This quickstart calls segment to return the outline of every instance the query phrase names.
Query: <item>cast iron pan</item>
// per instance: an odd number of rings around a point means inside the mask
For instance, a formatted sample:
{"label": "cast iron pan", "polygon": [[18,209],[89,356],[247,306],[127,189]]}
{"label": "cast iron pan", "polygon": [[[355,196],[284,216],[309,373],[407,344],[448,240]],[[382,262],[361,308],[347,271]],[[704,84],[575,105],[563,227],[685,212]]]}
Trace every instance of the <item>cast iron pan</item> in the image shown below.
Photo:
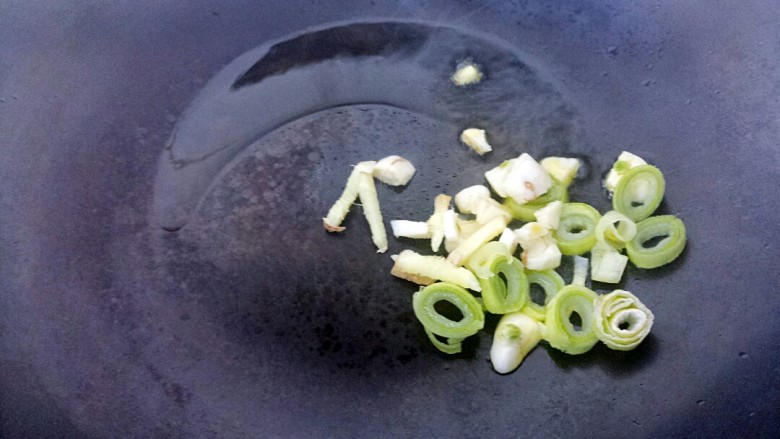
{"label": "cast iron pan", "polygon": [[[215,2],[197,1],[160,4],[2,2],[0,17],[0,437],[777,437],[780,433],[780,333],[778,289],[778,74],[780,6],[769,2],[580,3],[516,2]],[[480,182],[483,170],[520,153],[578,156],[586,165],[570,196],[607,211],[609,203],[600,188],[601,175],[622,149],[639,153],[665,172],[668,190],[660,212],[677,214],[688,226],[689,245],[680,259],[657,271],[629,269],[620,287],[634,291],[656,314],[652,335],[637,350],[623,354],[599,346],[583,356],[566,356],[543,344],[511,376],[496,375],[486,360],[491,338],[489,330],[467,341],[463,353],[450,358],[432,349],[411,310],[412,285],[389,275],[390,257],[375,253],[358,206],[348,217],[344,236],[327,235],[319,223],[357,161],[401,153],[417,164],[418,174],[406,189],[378,188],[386,218],[425,219],[434,196]],[[486,79],[478,88],[455,89],[447,79],[457,61],[470,57],[485,67]],[[491,133],[496,152],[481,158],[456,142],[460,128],[481,125]],[[389,254],[425,245],[391,238]],[[612,286],[592,283],[602,293]]]}

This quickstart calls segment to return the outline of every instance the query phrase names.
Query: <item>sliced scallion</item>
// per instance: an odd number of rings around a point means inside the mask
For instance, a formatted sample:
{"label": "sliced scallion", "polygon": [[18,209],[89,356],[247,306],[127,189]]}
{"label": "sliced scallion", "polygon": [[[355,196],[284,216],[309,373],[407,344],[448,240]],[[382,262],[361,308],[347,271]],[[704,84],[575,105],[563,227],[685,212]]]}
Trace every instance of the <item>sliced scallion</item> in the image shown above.
{"label": "sliced scallion", "polygon": [[613,210],[606,213],[601,217],[596,225],[595,231],[595,235],[597,242],[605,246],[610,246],[619,251],[625,247],[625,243],[633,239],[636,233],[637,229],[635,222],[625,215],[619,212]]}
{"label": "sliced scallion", "polygon": [[621,279],[628,261],[628,257],[620,253],[611,246],[601,243],[597,243],[591,250],[591,278],[595,281],[609,283],[618,283]]}
{"label": "sliced scallion", "polygon": [[629,258],[634,265],[641,268],[656,268],[671,262],[681,254],[686,244],[686,231],[684,223],[674,215],[662,215],[648,218],[637,223],[637,232],[633,239],[627,243],[626,250]]}
{"label": "sliced scallion", "polygon": [[665,181],[663,175],[659,169],[651,165],[640,165],[627,170],[620,178],[615,188],[612,201],[614,210],[624,214],[634,221],[640,221],[650,216],[658,207],[663,199],[665,188]]}
{"label": "sliced scallion", "polygon": [[[598,338],[593,328],[594,314],[594,301],[598,296],[595,292],[585,287],[577,285],[566,285],[555,295],[547,306],[545,324],[542,337],[555,348],[572,355],[581,354],[588,351],[598,342]],[[577,317],[580,321],[576,322]]]}
{"label": "sliced scallion", "polygon": [[633,349],[639,345],[649,333],[653,324],[654,317],[652,312],[632,293],[622,290],[616,290],[608,294],[598,297],[594,302],[595,317],[594,322],[594,329],[599,339],[612,349],[627,351]]}
{"label": "sliced scallion", "polygon": [[447,354],[456,354],[462,352],[462,340],[465,338],[446,338],[446,342],[439,339],[436,334],[432,332],[426,327],[424,327],[426,334],[433,345],[439,350]]}
{"label": "sliced scallion", "polygon": [[482,290],[483,303],[487,311],[496,314],[503,314],[521,310],[529,301],[529,285],[521,262],[516,258],[507,258],[503,255],[498,254],[492,258],[490,268],[494,275],[486,279],[479,279]]}
{"label": "sliced scallion", "polygon": [[574,255],[574,261],[573,278],[571,283],[575,285],[585,286],[588,270],[589,262],[587,258],[580,256]]}
{"label": "sliced scallion", "polygon": [[495,371],[502,374],[511,372],[518,367],[529,352],[537,345],[541,338],[540,326],[537,321],[521,312],[515,312],[504,315],[497,325],[490,351],[490,359]]}
{"label": "sliced scallion", "polygon": [[580,255],[590,250],[596,244],[595,227],[601,216],[598,211],[590,205],[583,203],[563,203],[560,222],[558,228],[553,234],[563,255]]}
{"label": "sliced scallion", "polygon": [[491,266],[497,257],[502,257],[506,260],[511,260],[512,255],[506,245],[498,241],[492,241],[483,245],[474,252],[465,264],[466,268],[472,271],[478,278],[485,279],[492,277],[495,273]]}
{"label": "sliced scallion", "polygon": [[[414,294],[412,299],[414,312],[417,318],[423,325],[427,332],[449,339],[463,339],[476,333],[484,327],[484,313],[480,304],[467,290],[454,284],[446,282],[437,282],[419,290]],[[448,302],[456,307],[460,314],[460,318],[455,319],[442,315],[434,306],[441,301]],[[440,345],[436,344],[437,348],[441,349]]]}
{"label": "sliced scallion", "polygon": [[538,321],[543,322],[546,316],[546,306],[550,301],[565,284],[565,280],[555,271],[551,269],[542,271],[525,270],[526,277],[529,284],[529,297],[531,287],[534,285],[540,286],[543,291],[545,296],[542,304],[538,304],[530,298],[526,305],[521,311],[525,313]]}

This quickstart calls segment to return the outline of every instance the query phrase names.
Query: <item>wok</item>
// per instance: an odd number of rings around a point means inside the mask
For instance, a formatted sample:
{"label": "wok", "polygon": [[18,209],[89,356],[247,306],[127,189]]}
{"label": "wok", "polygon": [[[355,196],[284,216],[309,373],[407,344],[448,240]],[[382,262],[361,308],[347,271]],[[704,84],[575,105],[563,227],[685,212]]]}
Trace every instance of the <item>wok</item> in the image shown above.
{"label": "wok", "polygon": [[[772,2],[546,2],[542,1],[468,2],[213,2],[199,0],[187,2],[2,2],[0,13],[0,437],[779,437],[780,429],[780,342],[778,252],[778,71],[780,5]],[[402,153],[417,165],[418,173],[406,189],[377,188],[386,218],[425,219],[435,195],[478,183],[487,167],[525,151],[537,157],[554,154],[581,157],[587,166],[570,195],[606,211],[610,203],[599,189],[601,175],[622,149],[644,156],[665,172],[668,190],[660,211],[679,215],[688,227],[688,246],[679,260],[659,270],[629,269],[620,287],[634,291],[656,314],[652,336],[633,352],[621,353],[598,346],[582,356],[566,356],[543,344],[510,376],[494,374],[488,361],[490,330],[470,339],[461,355],[445,356],[430,346],[411,309],[412,284],[389,276],[390,258],[375,253],[358,207],[352,209],[344,236],[326,235],[319,223],[357,161]],[[450,86],[446,77],[463,57],[471,57],[485,67],[486,81],[473,94]],[[470,123],[485,126],[493,137],[495,152],[480,159],[457,142],[457,132]],[[390,253],[424,245],[390,238]],[[612,287],[593,283],[601,293]]]}

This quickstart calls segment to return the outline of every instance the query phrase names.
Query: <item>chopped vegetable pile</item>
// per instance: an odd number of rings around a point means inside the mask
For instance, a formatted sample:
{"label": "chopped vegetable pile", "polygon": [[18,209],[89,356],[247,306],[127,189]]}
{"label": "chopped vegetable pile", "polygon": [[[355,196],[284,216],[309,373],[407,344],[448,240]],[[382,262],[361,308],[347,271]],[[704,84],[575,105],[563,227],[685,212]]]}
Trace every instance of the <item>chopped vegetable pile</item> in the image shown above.
{"label": "chopped vegetable pile", "polygon": [[[513,372],[542,339],[554,348],[572,355],[585,353],[600,341],[613,350],[631,350],[638,346],[650,332],[655,315],[631,292],[620,289],[602,295],[586,287],[588,273],[592,281],[619,284],[629,262],[645,270],[668,264],[680,256],[686,244],[685,224],[674,215],[653,216],[665,194],[665,180],[660,170],[634,154],[622,152],[605,178],[604,185],[612,195],[612,210],[602,213],[587,204],[569,201],[568,189],[575,179],[581,162],[576,158],[548,157],[538,162],[526,152],[483,173],[488,186],[478,185],[463,189],[452,197],[443,193],[436,197],[429,218],[395,219],[390,222],[394,237],[430,240],[432,255],[423,255],[408,249],[392,256],[394,263],[391,274],[422,286],[410,299],[415,313],[434,347],[447,354],[461,353],[461,342],[484,328],[485,312],[502,315],[495,331],[489,357],[497,373]],[[388,249],[387,237],[373,178],[393,186],[407,185],[415,173],[414,165],[400,156],[391,156],[381,160],[360,162],[354,167],[343,192],[322,221],[327,232],[343,232],[341,224],[353,203],[359,198],[371,230],[373,242],[380,253]],[[491,151],[484,130],[472,128],[462,132],[461,140],[481,155]],[[460,86],[482,76],[472,62],[461,65],[452,80]],[[564,256],[573,258],[574,274],[569,285],[556,271]],[[448,302],[458,310],[459,317],[445,316],[434,307],[438,302]],[[544,290],[544,303],[535,303],[530,294],[532,284]]]}

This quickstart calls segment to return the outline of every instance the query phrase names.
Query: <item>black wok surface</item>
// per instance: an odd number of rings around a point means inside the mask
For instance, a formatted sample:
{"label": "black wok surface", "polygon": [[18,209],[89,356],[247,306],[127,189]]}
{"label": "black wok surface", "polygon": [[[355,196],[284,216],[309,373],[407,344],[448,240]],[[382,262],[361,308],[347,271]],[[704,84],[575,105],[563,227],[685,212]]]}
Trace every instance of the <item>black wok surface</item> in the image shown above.
{"label": "black wok surface", "polygon": [[[780,278],[778,274],[779,104],[780,6],[772,2],[494,2],[193,2],[5,2],[0,5],[0,437],[778,437],[780,433]],[[588,165],[570,195],[606,211],[610,205],[599,188],[601,175],[622,149],[644,156],[666,173],[667,193],[660,211],[679,215],[688,225],[688,247],[679,260],[657,271],[629,269],[620,287],[634,291],[656,314],[652,335],[635,351],[620,354],[600,346],[573,358],[541,344],[511,376],[495,375],[488,361],[490,330],[469,340],[462,355],[447,358],[430,346],[411,309],[412,285],[389,276],[390,258],[375,253],[359,209],[352,209],[344,236],[326,235],[320,222],[355,162],[400,153],[415,162],[419,172],[407,189],[377,188],[387,218],[426,218],[434,196],[480,182],[483,170],[522,152],[578,156]],[[469,55],[484,65],[488,79],[472,94],[450,87],[446,79],[456,61]],[[482,159],[457,143],[457,131],[476,122],[493,132],[495,152]],[[391,238],[389,254],[425,245]],[[613,287],[594,283],[604,293]]]}

